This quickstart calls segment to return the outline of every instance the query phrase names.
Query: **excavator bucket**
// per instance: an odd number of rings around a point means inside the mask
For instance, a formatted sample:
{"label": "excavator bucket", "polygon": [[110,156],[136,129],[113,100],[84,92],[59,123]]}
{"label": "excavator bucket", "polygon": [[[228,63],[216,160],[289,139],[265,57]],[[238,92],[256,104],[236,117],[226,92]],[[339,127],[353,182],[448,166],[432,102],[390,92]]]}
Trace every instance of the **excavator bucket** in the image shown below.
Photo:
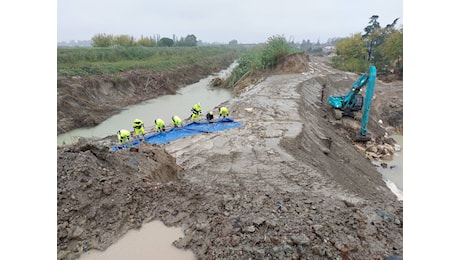
{"label": "excavator bucket", "polygon": [[357,132],[355,137],[355,141],[360,142],[366,142],[371,140],[371,137],[370,133],[366,133],[364,136],[361,132]]}

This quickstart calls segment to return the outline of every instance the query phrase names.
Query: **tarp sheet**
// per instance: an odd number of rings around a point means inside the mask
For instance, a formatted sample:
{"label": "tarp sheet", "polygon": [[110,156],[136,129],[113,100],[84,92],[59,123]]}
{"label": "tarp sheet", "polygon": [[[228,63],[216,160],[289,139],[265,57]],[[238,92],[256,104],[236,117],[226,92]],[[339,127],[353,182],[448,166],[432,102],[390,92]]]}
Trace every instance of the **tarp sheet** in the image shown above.
{"label": "tarp sheet", "polygon": [[[187,124],[182,127],[174,127],[167,131],[160,133],[146,134],[144,138],[144,142],[161,145],[169,142],[189,136],[197,134],[205,133],[216,132],[232,128],[236,128],[242,126],[242,124],[235,121],[230,117],[220,119],[214,122],[202,121],[198,122],[194,122]],[[130,146],[136,146],[140,144],[141,140],[134,140],[125,145],[118,144],[112,147],[111,151],[126,149]]]}

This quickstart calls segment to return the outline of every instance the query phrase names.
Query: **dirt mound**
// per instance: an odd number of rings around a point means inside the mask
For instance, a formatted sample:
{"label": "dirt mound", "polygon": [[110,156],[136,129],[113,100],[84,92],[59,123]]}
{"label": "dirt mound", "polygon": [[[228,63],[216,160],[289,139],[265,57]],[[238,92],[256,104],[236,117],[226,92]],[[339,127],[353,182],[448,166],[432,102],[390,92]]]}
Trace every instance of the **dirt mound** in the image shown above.
{"label": "dirt mound", "polygon": [[[250,75],[244,76],[237,82],[233,88],[233,92],[238,95],[264,80],[268,76],[274,74],[279,74],[300,73],[307,72],[310,70],[309,66],[310,58],[308,54],[304,52],[300,53],[296,53],[287,55],[280,60],[275,68],[264,72],[259,72]],[[229,82],[226,82],[224,79],[221,83],[226,84]]]}
{"label": "dirt mound", "polygon": [[112,243],[115,237],[119,237],[128,230],[134,228],[139,228],[145,219],[149,216],[150,203],[155,199],[152,195],[159,184],[178,180],[178,174],[179,169],[174,158],[155,145],[144,143],[140,145],[138,151],[126,151],[110,152],[109,147],[95,143],[83,142],[78,143],[74,146],[63,148],[58,148],[57,159],[57,179],[58,253],[58,259],[64,259],[72,252],[80,252],[93,248],[104,249]]}
{"label": "dirt mound", "polygon": [[308,54],[304,52],[300,53],[297,53],[288,55],[282,58],[277,64],[273,72],[276,73],[300,73],[309,71],[309,64],[310,60]]}

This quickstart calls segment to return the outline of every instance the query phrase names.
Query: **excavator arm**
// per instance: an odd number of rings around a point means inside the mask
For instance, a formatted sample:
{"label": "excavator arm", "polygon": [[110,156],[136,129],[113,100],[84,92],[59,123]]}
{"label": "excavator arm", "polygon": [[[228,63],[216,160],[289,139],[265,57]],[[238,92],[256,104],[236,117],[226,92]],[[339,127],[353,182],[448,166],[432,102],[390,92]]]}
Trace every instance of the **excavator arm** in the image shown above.
{"label": "excavator arm", "polygon": [[370,134],[367,133],[367,126],[373,95],[374,90],[377,71],[375,66],[370,66],[370,70],[367,84],[366,97],[364,102],[364,106],[360,132],[356,133],[356,140],[359,141],[368,141],[371,139]]}
{"label": "excavator arm", "polygon": [[[370,66],[369,73],[364,73],[354,82],[350,91],[346,95],[340,96],[329,96],[328,102],[335,110],[340,110],[342,114],[341,113],[338,117],[336,113],[336,119],[340,119],[343,116],[355,117],[353,111],[359,111],[363,110],[363,113],[361,125],[361,131],[356,134],[356,141],[366,141],[370,140],[370,136],[367,132],[367,126],[369,113],[373,95],[376,76],[376,66]],[[363,100],[363,96],[359,93],[364,86],[367,85],[366,96],[365,100]],[[364,109],[362,108],[364,103]]]}

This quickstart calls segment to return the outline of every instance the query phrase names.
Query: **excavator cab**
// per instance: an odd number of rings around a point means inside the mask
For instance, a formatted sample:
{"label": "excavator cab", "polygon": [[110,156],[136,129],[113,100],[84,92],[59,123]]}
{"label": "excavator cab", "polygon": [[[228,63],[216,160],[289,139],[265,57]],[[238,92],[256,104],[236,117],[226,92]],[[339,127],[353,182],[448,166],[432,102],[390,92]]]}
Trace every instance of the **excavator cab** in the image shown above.
{"label": "excavator cab", "polygon": [[328,102],[334,109],[334,115],[337,120],[341,119],[343,115],[344,116],[355,118],[355,112],[362,110],[364,97],[359,93],[362,87],[367,84],[368,78],[368,74],[364,73],[354,83],[351,89],[347,95],[333,96],[329,96]]}

